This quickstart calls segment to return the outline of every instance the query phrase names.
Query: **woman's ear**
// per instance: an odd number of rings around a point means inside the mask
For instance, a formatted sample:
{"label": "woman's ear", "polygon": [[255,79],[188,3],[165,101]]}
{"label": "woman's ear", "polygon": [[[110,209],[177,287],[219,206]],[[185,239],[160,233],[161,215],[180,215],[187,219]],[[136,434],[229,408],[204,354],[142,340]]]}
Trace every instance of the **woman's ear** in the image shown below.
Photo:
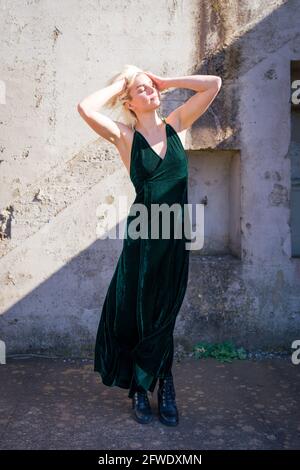
{"label": "woman's ear", "polygon": [[132,107],[130,102],[127,100],[123,103],[123,104],[127,110],[128,110],[132,111]]}

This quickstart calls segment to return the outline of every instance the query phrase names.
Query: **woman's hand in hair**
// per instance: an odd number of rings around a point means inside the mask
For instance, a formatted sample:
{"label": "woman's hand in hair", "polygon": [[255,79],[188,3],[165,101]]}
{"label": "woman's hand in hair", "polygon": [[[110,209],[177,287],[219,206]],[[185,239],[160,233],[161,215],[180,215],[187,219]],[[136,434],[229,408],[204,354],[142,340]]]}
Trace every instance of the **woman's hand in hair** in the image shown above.
{"label": "woman's hand in hair", "polygon": [[158,90],[160,92],[168,88],[166,79],[157,75],[156,75],[149,71],[144,71],[145,74],[149,76]]}
{"label": "woman's hand in hair", "polygon": [[121,93],[125,92],[126,89],[129,82],[127,78],[125,76],[121,81],[123,82],[123,86],[121,92]]}

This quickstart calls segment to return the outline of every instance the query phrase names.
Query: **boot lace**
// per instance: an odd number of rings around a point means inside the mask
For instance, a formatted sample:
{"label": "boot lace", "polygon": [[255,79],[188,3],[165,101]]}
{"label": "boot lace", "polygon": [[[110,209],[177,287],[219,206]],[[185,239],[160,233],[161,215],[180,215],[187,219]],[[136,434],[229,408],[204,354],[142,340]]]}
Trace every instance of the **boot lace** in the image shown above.
{"label": "boot lace", "polygon": [[146,408],[150,408],[150,405],[147,393],[146,391],[136,391],[135,395],[134,396],[135,402],[139,407]]}
{"label": "boot lace", "polygon": [[175,398],[175,391],[174,387],[173,378],[172,376],[167,376],[167,377],[163,379],[162,385],[160,386],[163,403],[164,404],[166,404],[168,402],[173,402],[173,401]]}

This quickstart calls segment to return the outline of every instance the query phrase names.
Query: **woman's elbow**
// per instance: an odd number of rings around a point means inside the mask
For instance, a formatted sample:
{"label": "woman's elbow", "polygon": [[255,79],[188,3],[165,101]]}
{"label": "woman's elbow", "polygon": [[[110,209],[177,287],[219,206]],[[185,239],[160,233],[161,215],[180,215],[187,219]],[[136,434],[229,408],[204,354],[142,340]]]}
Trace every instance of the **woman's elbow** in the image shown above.
{"label": "woman's elbow", "polygon": [[217,88],[219,91],[222,85],[222,80],[220,76],[216,76],[216,82]]}
{"label": "woman's elbow", "polygon": [[81,102],[77,104],[77,109],[78,113],[82,116],[87,115],[87,110],[83,103]]}

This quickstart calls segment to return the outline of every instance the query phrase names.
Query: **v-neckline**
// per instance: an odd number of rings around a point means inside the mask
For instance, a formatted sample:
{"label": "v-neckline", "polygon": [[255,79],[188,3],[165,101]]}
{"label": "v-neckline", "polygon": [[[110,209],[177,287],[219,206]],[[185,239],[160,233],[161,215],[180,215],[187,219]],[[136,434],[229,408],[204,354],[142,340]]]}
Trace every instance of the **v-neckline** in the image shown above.
{"label": "v-neckline", "polygon": [[165,124],[166,143],[166,152],[164,156],[165,157],[161,157],[152,147],[142,133],[140,133],[136,128],[135,131],[136,132],[141,135],[141,136],[145,141],[147,145],[154,154],[155,155],[162,161],[164,161],[168,153],[169,148],[168,133],[168,124],[163,118],[163,120]]}

